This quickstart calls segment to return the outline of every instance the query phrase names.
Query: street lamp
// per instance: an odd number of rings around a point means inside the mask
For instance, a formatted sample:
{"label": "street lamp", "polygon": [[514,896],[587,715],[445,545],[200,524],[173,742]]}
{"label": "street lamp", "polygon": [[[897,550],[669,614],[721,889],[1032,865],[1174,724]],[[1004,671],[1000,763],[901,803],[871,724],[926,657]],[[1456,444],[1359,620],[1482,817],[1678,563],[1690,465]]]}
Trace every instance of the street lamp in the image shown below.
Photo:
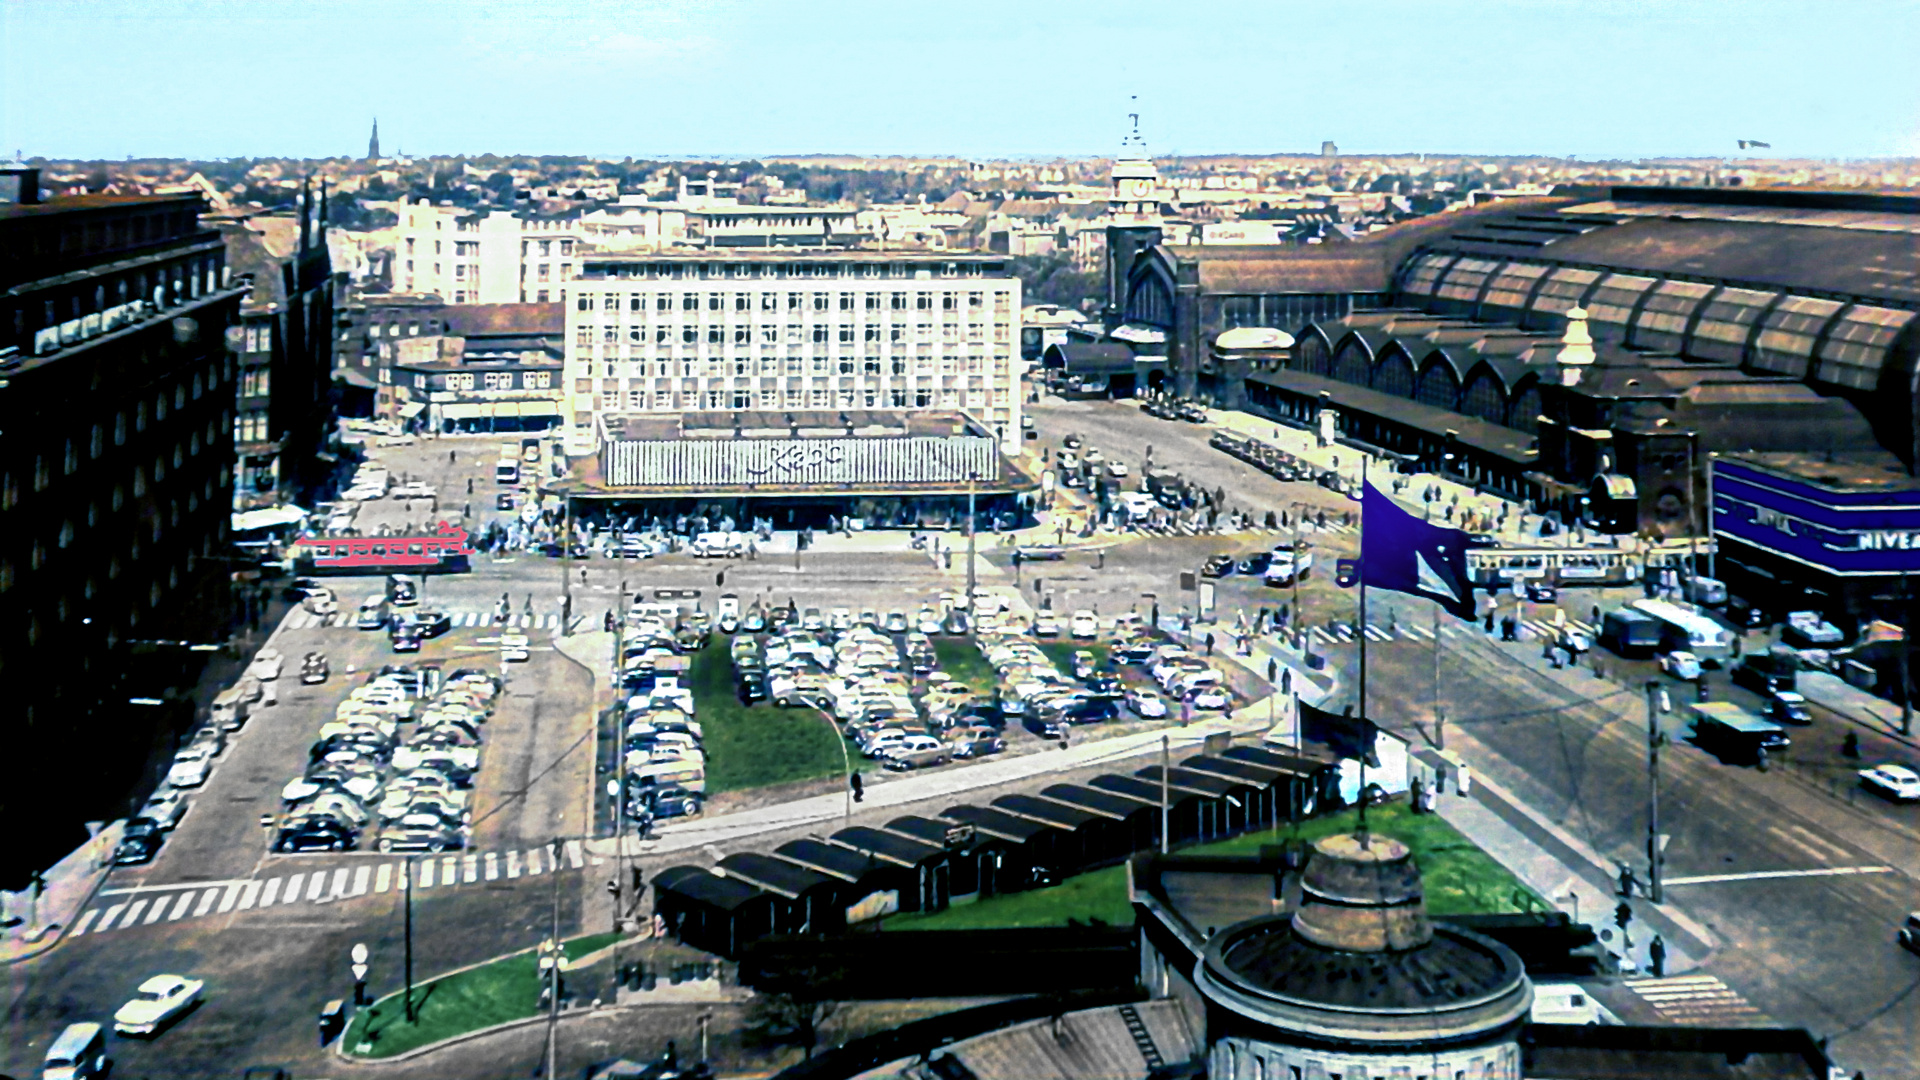
{"label": "street lamp", "polygon": [[354,981],[354,1004],[356,1008],[367,1005],[366,987],[368,972],[369,948],[363,943],[356,943],[350,950],[350,966]]}

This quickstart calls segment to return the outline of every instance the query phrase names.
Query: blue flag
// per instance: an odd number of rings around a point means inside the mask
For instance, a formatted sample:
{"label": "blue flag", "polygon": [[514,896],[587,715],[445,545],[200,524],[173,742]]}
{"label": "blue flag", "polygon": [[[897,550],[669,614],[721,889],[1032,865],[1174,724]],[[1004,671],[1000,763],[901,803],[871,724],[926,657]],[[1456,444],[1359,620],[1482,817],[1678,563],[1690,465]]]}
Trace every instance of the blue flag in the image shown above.
{"label": "blue flag", "polygon": [[1467,532],[1430,523],[1407,511],[1368,482],[1362,499],[1361,574],[1364,585],[1431,598],[1461,619],[1475,618],[1475,603],[1466,564]]}

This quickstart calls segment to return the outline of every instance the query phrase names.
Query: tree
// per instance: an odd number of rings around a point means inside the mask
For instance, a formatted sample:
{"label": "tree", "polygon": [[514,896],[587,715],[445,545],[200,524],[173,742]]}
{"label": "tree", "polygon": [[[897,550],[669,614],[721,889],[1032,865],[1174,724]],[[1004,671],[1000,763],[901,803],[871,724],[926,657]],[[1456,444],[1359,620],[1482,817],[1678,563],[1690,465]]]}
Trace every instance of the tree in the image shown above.
{"label": "tree", "polygon": [[820,1030],[839,1012],[842,1003],[825,998],[824,985],[818,980],[796,978],[782,983],[785,989],[756,994],[747,1009],[744,1035],[753,1044],[772,1047],[791,1045],[800,1047],[808,1059],[818,1044]]}

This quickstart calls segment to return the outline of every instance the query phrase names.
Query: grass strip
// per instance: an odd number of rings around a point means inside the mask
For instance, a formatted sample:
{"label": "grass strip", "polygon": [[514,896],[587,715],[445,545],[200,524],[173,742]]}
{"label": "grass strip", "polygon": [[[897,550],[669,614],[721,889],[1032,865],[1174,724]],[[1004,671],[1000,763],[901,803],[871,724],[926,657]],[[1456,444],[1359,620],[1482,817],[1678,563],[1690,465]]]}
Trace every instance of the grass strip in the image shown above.
{"label": "grass strip", "polygon": [[707,757],[707,793],[712,794],[841,775],[844,767],[838,729],[822,714],[810,708],[781,708],[764,702],[752,706],[742,705],[736,693],[732,664],[725,638],[717,638],[693,656],[689,678]]}
{"label": "grass strip", "polygon": [[[466,1033],[536,1016],[540,1010],[540,985],[535,951],[525,950],[464,971],[416,984],[413,994],[417,1020],[409,1025],[404,1016],[403,993],[390,994],[355,1014],[341,1039],[349,1054],[374,1059],[389,1057]],[[570,962],[613,944],[618,934],[602,933],[571,939],[562,944]]]}

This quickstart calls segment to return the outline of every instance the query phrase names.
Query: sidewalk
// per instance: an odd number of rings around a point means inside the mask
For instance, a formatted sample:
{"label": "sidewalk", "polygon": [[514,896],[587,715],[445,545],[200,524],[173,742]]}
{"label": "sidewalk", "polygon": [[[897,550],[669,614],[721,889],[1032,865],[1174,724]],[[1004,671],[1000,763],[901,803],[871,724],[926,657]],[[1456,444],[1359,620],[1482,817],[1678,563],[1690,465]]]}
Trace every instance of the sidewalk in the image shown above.
{"label": "sidewalk", "polygon": [[45,873],[45,887],[36,904],[29,891],[0,893],[0,906],[8,922],[17,917],[23,921],[7,928],[0,938],[0,962],[11,963],[34,957],[56,945],[111,871],[109,860],[121,837],[124,823],[117,821],[108,824]]}
{"label": "sidewalk", "polygon": [[1900,734],[1900,705],[1858,689],[1829,673],[1821,671],[1801,671],[1798,682],[1799,689],[1807,699],[1881,735],[1901,743],[1910,749],[1920,749],[1920,737]]}

